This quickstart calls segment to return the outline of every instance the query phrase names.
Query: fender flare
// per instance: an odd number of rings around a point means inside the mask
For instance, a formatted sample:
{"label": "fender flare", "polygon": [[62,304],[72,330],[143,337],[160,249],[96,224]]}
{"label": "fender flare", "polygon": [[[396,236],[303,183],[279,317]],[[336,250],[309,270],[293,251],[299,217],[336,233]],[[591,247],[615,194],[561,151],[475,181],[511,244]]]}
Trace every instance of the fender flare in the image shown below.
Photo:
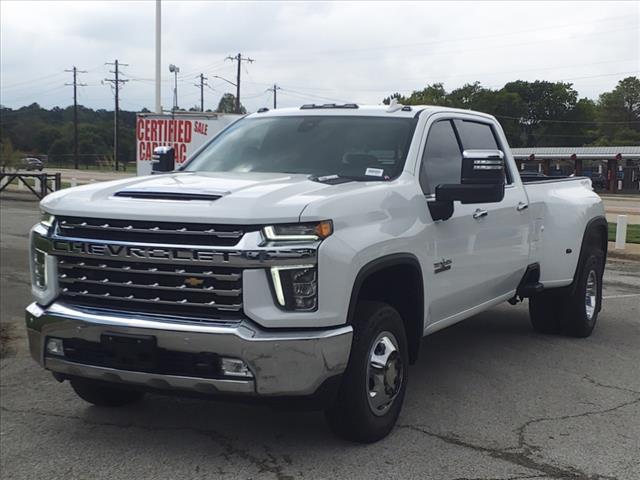
{"label": "fender flare", "polygon": [[359,298],[362,286],[369,277],[374,274],[389,267],[401,266],[410,266],[417,270],[419,281],[419,291],[421,295],[420,307],[418,317],[415,321],[415,327],[413,331],[407,331],[407,335],[410,347],[410,359],[412,363],[416,361],[420,342],[423,336],[424,328],[425,298],[424,300],[424,281],[421,264],[416,256],[411,253],[397,253],[380,257],[366,264],[361,268],[356,276],[351,293],[347,315],[347,324],[353,324],[356,306]]}
{"label": "fender flare", "polygon": [[581,266],[586,259],[588,244],[594,233],[599,236],[601,235],[601,231],[604,230],[604,239],[602,247],[603,247],[604,261],[606,263],[607,252],[608,248],[608,223],[605,216],[598,216],[589,220],[586,225],[582,239],[579,256],[575,271],[573,276],[573,280],[569,288],[572,294],[574,292],[577,285],[577,279],[579,272]]}

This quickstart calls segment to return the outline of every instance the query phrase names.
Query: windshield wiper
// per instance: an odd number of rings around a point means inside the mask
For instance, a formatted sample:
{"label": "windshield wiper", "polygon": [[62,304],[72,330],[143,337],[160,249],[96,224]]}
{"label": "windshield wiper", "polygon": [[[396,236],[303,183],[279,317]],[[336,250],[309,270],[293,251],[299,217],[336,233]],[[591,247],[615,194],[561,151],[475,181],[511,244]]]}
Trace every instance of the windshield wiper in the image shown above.
{"label": "windshield wiper", "polygon": [[355,175],[351,174],[335,173],[336,174],[324,175],[319,176],[315,175],[309,177],[310,180],[322,183],[333,184],[339,184],[348,182],[353,181],[385,181],[389,180],[389,176],[365,175]]}

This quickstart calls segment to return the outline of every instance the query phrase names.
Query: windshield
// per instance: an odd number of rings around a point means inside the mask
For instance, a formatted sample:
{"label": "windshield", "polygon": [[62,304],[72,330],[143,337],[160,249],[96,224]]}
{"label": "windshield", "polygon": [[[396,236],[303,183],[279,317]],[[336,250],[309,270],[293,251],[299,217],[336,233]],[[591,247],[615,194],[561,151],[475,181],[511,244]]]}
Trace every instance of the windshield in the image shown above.
{"label": "windshield", "polygon": [[386,179],[395,177],[401,173],[416,122],[414,118],[395,118],[336,116],[289,116],[283,117],[249,118],[238,121],[218,136],[184,167],[184,171],[297,173],[318,176],[338,174],[348,176]]}

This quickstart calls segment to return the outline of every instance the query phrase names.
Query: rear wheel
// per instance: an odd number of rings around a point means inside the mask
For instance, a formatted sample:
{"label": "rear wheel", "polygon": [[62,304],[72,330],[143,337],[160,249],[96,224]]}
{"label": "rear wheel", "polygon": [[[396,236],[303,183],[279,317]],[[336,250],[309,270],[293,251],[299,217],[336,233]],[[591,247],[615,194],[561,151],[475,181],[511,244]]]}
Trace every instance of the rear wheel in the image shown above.
{"label": "rear wheel", "polygon": [[574,294],[567,298],[562,324],[562,333],[576,337],[588,337],[592,332],[596,323],[602,300],[602,284],[604,257],[601,251],[593,251],[588,256],[579,273]]}
{"label": "rear wheel", "polygon": [[406,389],[408,364],[408,346],[404,326],[400,315],[392,306],[379,302],[361,302],[357,307],[353,341],[349,364],[343,378],[340,390],[333,406],[324,413],[332,431],[345,439],[366,443],[374,442],[383,438],[393,429],[401,409]]}
{"label": "rear wheel", "polygon": [[70,380],[71,385],[76,394],[84,400],[97,406],[110,407],[118,407],[128,405],[137,402],[144,396],[144,392],[125,388],[113,384],[86,379],[79,378],[75,378]]}
{"label": "rear wheel", "polygon": [[529,299],[529,309],[532,325],[535,331],[546,334],[559,333],[576,337],[588,337],[594,329],[601,306],[602,296],[602,280],[604,265],[604,255],[601,250],[593,248],[588,251],[584,261],[580,265],[574,289],[563,289],[556,292],[552,290],[544,292]]}

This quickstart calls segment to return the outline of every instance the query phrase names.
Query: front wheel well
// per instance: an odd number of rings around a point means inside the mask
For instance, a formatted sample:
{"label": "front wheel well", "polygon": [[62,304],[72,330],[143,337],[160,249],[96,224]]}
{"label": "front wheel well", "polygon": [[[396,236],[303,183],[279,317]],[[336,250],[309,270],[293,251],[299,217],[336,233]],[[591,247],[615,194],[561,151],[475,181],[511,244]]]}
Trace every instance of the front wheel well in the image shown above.
{"label": "front wheel well", "polygon": [[421,338],[423,334],[424,314],[424,297],[422,273],[417,259],[412,256],[401,257],[393,256],[392,257],[373,262],[362,269],[356,280],[352,294],[349,310],[349,324],[354,321],[355,306],[358,302],[363,300],[384,302],[395,308],[401,316],[406,332],[409,348],[409,359],[412,364],[417,360]]}

